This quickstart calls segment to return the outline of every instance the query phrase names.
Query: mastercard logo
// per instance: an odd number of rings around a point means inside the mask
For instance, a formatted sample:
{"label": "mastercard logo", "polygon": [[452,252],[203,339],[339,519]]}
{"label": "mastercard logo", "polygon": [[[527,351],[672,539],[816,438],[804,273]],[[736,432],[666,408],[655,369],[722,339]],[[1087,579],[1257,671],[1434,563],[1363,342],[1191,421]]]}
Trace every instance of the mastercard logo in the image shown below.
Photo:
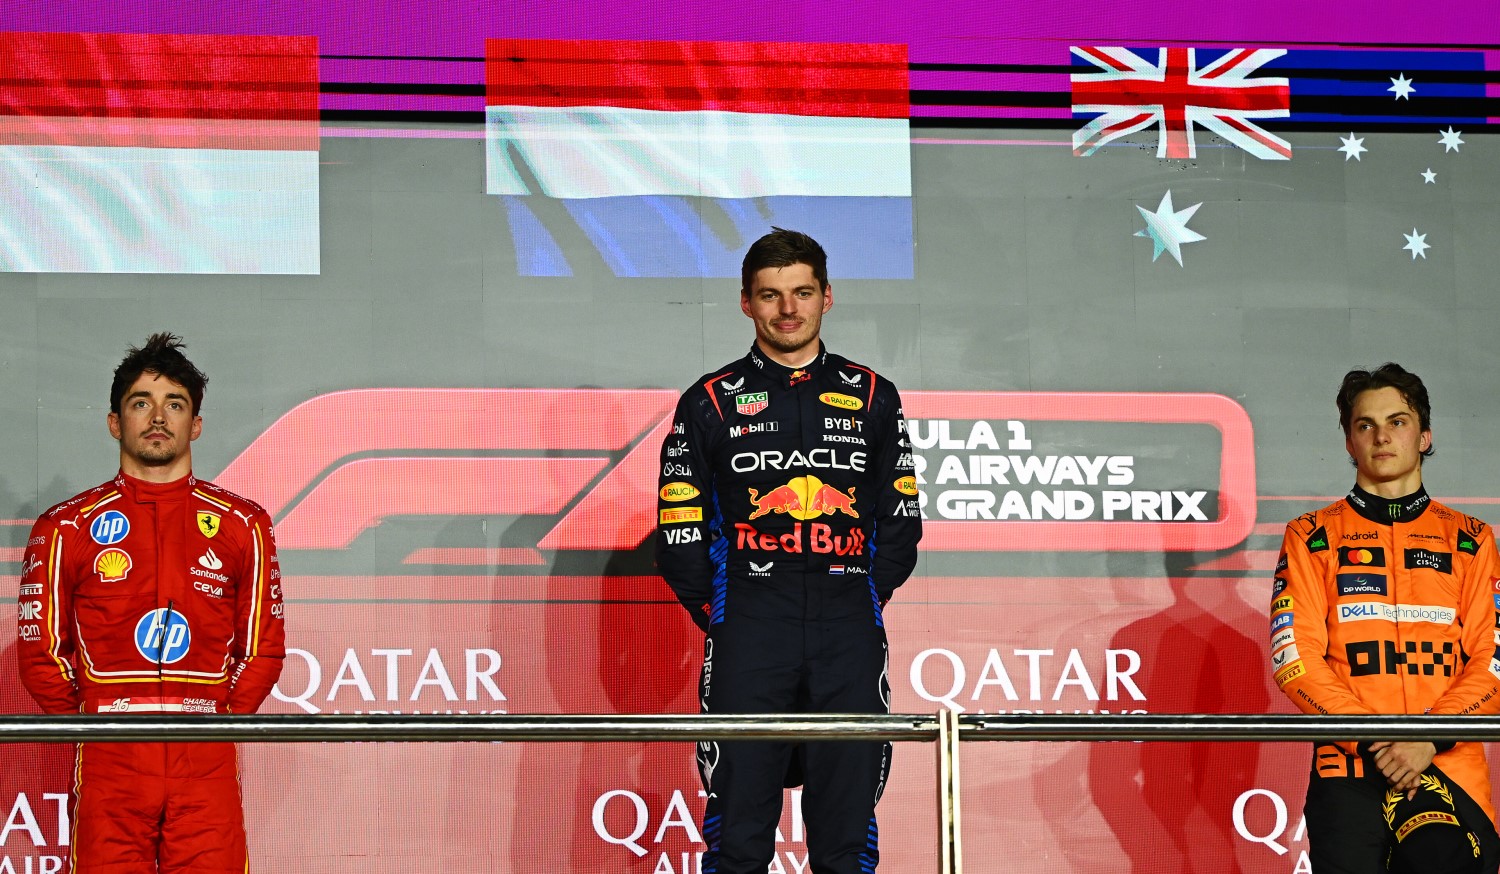
{"label": "mastercard logo", "polygon": [[1341,547],[1339,551],[1340,559],[1339,564],[1343,567],[1386,567],[1385,549],[1381,547],[1352,547]]}

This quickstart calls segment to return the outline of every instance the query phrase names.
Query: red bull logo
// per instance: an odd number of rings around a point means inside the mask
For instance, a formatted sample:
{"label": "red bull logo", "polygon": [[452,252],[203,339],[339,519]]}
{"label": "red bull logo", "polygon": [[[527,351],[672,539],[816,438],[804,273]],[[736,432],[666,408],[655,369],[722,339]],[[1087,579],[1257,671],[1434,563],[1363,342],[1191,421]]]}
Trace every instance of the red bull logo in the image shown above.
{"label": "red bull logo", "polygon": [[791,531],[781,534],[763,533],[751,525],[741,522],[736,524],[736,549],[772,552],[827,554],[843,556],[864,556],[866,541],[865,531],[858,527],[850,527],[846,533],[838,533],[832,526],[822,523],[809,523],[805,531],[802,522],[794,523]]}
{"label": "red bull logo", "polygon": [[853,505],[855,487],[851,486],[846,494],[827,484],[822,484],[814,494],[810,504],[810,518],[822,513],[833,514],[837,512],[842,512],[854,518],[860,518]]}
{"label": "red bull logo", "polygon": [[830,515],[841,512],[853,518],[860,518],[854,507],[855,487],[850,487],[847,493],[822,481],[816,476],[809,475],[794,478],[785,485],[778,486],[762,496],[756,488],[748,489],[750,501],[756,509],[747,518],[752,520],[774,513],[783,513],[799,520],[814,519],[826,514]]}

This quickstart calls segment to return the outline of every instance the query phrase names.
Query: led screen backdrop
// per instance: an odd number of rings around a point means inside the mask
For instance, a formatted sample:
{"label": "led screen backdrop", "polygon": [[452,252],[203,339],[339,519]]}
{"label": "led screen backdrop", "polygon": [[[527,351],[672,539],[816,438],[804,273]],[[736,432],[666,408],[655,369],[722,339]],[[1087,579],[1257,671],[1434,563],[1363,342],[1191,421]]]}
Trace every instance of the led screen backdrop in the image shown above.
{"label": "led screen backdrop", "polygon": [[[828,246],[836,304],[825,323],[828,345],[890,377],[904,392],[926,524],[922,564],[889,609],[894,710],[905,712],[1290,712],[1269,676],[1265,613],[1284,522],[1345,492],[1351,480],[1331,397],[1344,370],[1394,359],[1425,376],[1436,406],[1428,488],[1466,513],[1500,519],[1500,466],[1492,458],[1500,263],[1500,26],[1455,3],[1312,12],[1288,2],[1228,10],[1122,4],[785,6],[536,4],[476,15],[471,5],[282,3],[267,12],[151,3],[14,5],[0,13],[0,386],[12,403],[0,425],[0,604],[12,605],[31,518],[115,471],[104,422],[109,374],[127,346],[164,327],[179,332],[211,378],[197,472],[265,505],[275,519],[285,572],[290,656],[267,712],[692,713],[702,640],[652,569],[649,543],[660,448],[678,392],[699,374],[745,352],[751,328],[735,306],[739,256],[772,223],[808,230]],[[246,745],[244,779],[256,871],[696,871],[702,798],[689,747],[668,744]],[[966,869],[1307,872],[1300,816],[1308,752],[1302,745],[1034,744],[964,748]],[[57,871],[66,852],[67,749],[0,748],[0,871]],[[904,744],[880,810],[887,869],[934,869],[933,749]],[[806,871],[804,824],[789,804],[772,871]],[[17,681],[11,643],[0,644],[0,709],[33,712]]]}

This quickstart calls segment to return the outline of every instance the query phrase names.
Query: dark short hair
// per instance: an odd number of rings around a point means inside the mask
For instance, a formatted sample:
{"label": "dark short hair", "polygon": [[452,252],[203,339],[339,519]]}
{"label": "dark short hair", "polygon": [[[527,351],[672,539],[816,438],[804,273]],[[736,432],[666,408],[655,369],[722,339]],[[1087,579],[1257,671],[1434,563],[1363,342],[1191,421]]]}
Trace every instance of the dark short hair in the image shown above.
{"label": "dark short hair", "polygon": [[192,405],[192,414],[198,416],[208,379],[181,351],[185,346],[181,338],[169,332],[160,332],[149,336],[143,346],[129,348],[125,357],[114,372],[110,396],[110,410],[119,415],[121,402],[125,394],[143,373],[151,372],[167,378],[183,386],[188,392]]}
{"label": "dark short hair", "polygon": [[827,259],[825,251],[818,242],[806,234],[773,226],[773,231],[759,239],[751,245],[742,262],[742,294],[749,294],[754,275],[764,268],[779,268],[797,264],[806,264],[811,268],[821,290],[828,288]]}
{"label": "dark short hair", "polygon": [[[1405,401],[1417,414],[1421,431],[1430,431],[1431,406],[1427,389],[1419,377],[1393,362],[1389,362],[1372,371],[1354,369],[1345,374],[1336,399],[1341,426],[1347,438],[1351,432],[1353,407],[1358,396],[1365,391],[1387,388],[1396,388]],[[1434,448],[1430,445],[1421,455],[1428,458],[1434,453]]]}

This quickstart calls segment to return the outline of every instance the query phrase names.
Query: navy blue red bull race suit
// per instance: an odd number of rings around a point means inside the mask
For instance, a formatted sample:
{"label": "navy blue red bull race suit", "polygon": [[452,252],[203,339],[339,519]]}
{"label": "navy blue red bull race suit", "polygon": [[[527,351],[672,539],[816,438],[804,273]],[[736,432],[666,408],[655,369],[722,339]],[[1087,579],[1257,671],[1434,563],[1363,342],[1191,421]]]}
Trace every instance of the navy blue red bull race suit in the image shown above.
{"label": "navy blue red bull race suit", "polygon": [[[889,712],[888,654],[882,607],[915,567],[921,523],[913,463],[898,391],[876,372],[820,348],[817,358],[801,369],[783,367],[752,347],[749,356],[703,376],[683,394],[663,450],[656,557],[661,574],[706,634],[700,689],[703,713]],[[872,872],[879,860],[875,807],[890,768],[889,743],[704,742],[699,745],[698,766],[709,797],[702,830],[707,847],[702,871],[717,874],[763,874],[772,857],[784,778],[795,761],[806,784],[802,800],[811,868],[829,874]]]}

